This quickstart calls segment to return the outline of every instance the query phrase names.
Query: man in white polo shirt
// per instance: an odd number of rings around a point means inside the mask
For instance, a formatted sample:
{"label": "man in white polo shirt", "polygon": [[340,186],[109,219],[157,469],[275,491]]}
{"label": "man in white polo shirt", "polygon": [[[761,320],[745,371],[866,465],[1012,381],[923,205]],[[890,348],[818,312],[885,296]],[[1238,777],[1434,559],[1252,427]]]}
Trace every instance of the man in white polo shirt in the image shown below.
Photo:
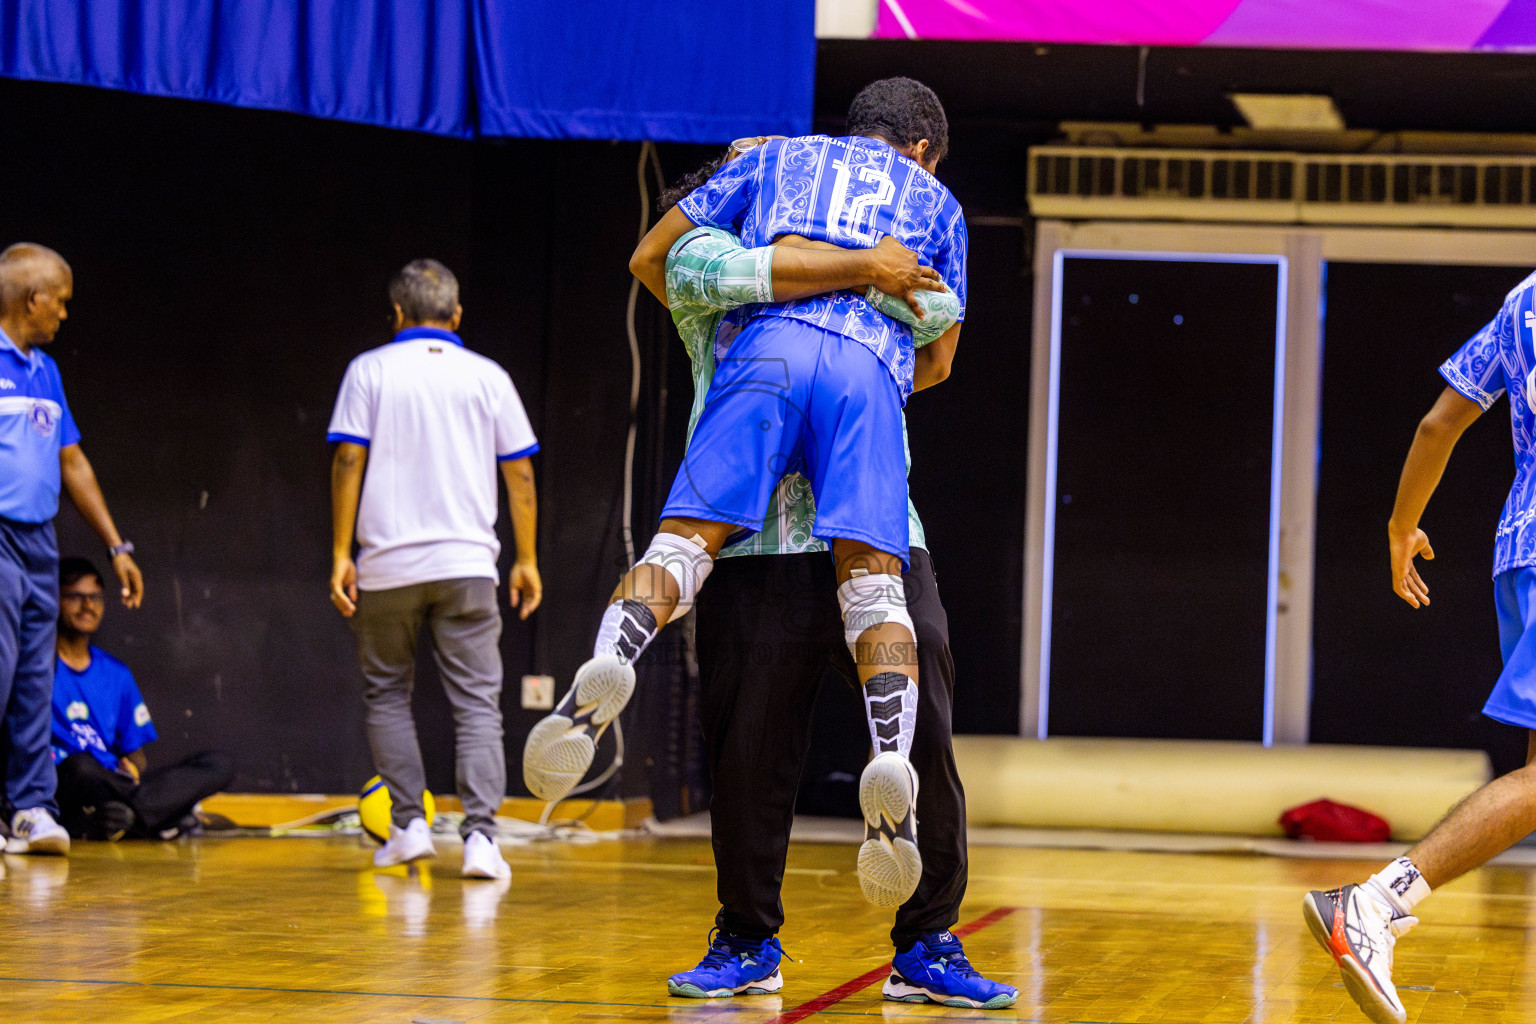
{"label": "man in white polo shirt", "polygon": [[[346,371],[326,438],[337,445],[332,468],[333,541],[332,602],[352,622],[366,686],[367,730],[376,767],[392,798],[390,838],[374,855],[375,866],[385,867],[435,856],[421,800],[426,781],[410,705],[417,645],[423,623],[432,630],[437,666],[456,717],[457,789],[465,810],[463,875],[505,879],[511,873],[496,844],[494,817],[506,790],[501,710],[500,616],[495,599],[499,545],[495,533],[498,464],[507,485],[517,557],[509,574],[510,602],[526,619],[539,605],[543,590],[535,558],[536,494],[530,458],[539,447],[509,374],[493,361],[465,349],[456,332],[462,315],[455,276],[436,260],[416,260],[399,271],[389,288],[397,332],[392,342],[356,357]],[[360,553],[352,559],[354,526]]]}

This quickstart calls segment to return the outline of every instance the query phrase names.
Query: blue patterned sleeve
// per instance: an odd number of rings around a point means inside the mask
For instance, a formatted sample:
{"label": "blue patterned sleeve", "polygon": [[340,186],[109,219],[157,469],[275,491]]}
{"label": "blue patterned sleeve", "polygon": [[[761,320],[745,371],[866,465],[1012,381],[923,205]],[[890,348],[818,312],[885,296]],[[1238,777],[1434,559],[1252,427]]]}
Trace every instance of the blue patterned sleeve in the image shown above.
{"label": "blue patterned sleeve", "polygon": [[932,264],[958,300],[959,306],[957,321],[964,321],[967,292],[967,270],[968,236],[963,214],[951,196],[948,211],[950,218]]}
{"label": "blue patterned sleeve", "polygon": [[1504,343],[1513,343],[1512,324],[1506,308],[1476,333],[1440,367],[1440,373],[1452,388],[1487,411],[1505,391],[1506,385],[1501,350]]}
{"label": "blue patterned sleeve", "polygon": [[706,182],[680,201],[677,206],[695,225],[718,228],[740,234],[743,219],[755,193],[765,147],[761,146],[727,163]]}

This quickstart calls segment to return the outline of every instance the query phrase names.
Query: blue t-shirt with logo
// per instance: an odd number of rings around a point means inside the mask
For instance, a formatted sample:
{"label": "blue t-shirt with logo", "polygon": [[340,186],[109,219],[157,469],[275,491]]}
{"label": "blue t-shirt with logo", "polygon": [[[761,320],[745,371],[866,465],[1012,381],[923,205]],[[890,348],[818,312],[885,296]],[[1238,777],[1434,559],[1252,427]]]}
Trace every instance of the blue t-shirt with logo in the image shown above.
{"label": "blue t-shirt with logo", "polygon": [[[733,232],[748,249],[769,245],[781,235],[794,234],[848,248],[872,248],[887,234],[918,254],[921,263],[934,268],[960,301],[960,321],[965,316],[967,233],[960,205],[937,179],[883,141],[864,137],[812,136],[768,141],[728,163],[678,205],[694,224]],[[757,315],[776,315],[805,321],[856,340],[873,350],[898,383],[903,400],[911,394],[915,358],[911,328],[880,313],[863,296],[841,291],[791,302],[743,306],[726,319],[740,324]]]}
{"label": "blue t-shirt with logo", "polygon": [[1507,391],[1511,415],[1516,472],[1496,533],[1493,575],[1536,564],[1536,466],[1536,274],[1530,276],[1508,294],[1498,314],[1439,368],[1450,387],[1486,411]]}
{"label": "blue t-shirt with logo", "polygon": [[92,645],[90,665],[82,672],[77,672],[61,660],[57,661],[52,704],[53,757],[56,763],[75,753],[88,752],[106,767],[115,769],[121,757],[138,750],[157,738],[157,733],[131,671],[119,660]]}
{"label": "blue t-shirt with logo", "polygon": [[0,330],[0,517],[27,523],[50,522],[57,513],[61,482],[59,449],[77,444],[81,438],[64,395],[61,377],[54,361],[35,346],[26,355]]}

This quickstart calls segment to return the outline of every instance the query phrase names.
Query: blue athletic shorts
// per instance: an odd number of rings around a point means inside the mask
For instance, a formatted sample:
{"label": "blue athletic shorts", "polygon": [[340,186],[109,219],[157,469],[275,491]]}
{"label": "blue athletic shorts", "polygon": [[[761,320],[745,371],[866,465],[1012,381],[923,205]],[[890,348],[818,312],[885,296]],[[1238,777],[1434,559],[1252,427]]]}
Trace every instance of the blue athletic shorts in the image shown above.
{"label": "blue athletic shorts", "polygon": [[908,563],[907,483],[900,394],[888,370],[870,349],[854,340],[803,321],[770,315],[752,319],[720,358],[704,406],[662,513],[663,517],[685,517],[736,524],[752,532],[761,530],[774,488],[786,473],[801,472],[810,481],[816,504],[814,536],[830,543],[835,538],[863,541]]}
{"label": "blue athletic shorts", "polygon": [[1508,570],[1495,577],[1496,599],[1499,635],[1504,667],[1483,709],[1484,714],[1498,721],[1536,730],[1536,568],[1525,567]]}

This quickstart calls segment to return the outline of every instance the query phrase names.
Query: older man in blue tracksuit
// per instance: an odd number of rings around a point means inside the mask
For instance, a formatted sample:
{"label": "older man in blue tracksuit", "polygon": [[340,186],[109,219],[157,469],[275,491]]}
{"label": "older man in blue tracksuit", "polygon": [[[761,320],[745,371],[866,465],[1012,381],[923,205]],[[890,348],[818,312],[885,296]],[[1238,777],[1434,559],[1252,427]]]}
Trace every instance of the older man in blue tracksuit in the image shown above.
{"label": "older man in blue tracksuit", "polygon": [[51,703],[58,604],[58,555],[53,523],[61,489],[66,490],[84,518],[108,546],[125,605],[137,608],[143,596],[142,576],[131,555],[133,548],[116,530],[93,471],[79,445],[80,435],[66,401],[57,365],[40,348],[52,341],[66,315],[73,285],[71,269],[59,254],[41,245],[20,242],[0,252],[0,710],[0,752],[4,759],[4,803],[11,814],[7,853],[66,854],[70,835],[56,822],[56,774],[51,755]]}

